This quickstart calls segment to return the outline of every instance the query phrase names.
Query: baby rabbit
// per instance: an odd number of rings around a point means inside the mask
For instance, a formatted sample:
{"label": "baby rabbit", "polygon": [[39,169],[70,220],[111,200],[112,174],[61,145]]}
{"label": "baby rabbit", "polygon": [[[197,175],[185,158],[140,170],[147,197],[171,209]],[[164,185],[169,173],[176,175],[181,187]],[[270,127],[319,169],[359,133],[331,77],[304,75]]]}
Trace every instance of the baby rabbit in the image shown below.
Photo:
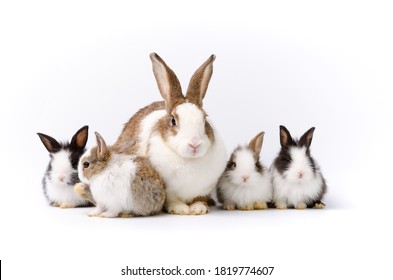
{"label": "baby rabbit", "polygon": [[80,206],[86,206],[90,205],[89,201],[83,199],[74,192],[74,185],[79,182],[77,167],[79,159],[84,152],[88,137],[88,126],[84,126],[75,133],[70,143],[60,143],[50,136],[41,133],[37,133],[45,147],[50,152],[50,161],[42,181],[43,189],[44,194],[49,203],[53,206],[64,208],[70,208]]}
{"label": "baby rabbit", "polygon": [[163,181],[161,178],[146,158],[123,154],[119,152],[115,152],[112,147],[108,147],[100,134],[96,132],[97,146],[88,151],[81,157],[78,168],[80,178],[83,183],[90,186],[90,188],[85,188],[79,184],[75,188],[81,187],[83,193],[87,193],[87,197],[91,196],[94,200],[96,205],[95,209],[88,214],[89,216],[110,217],[127,216],[131,215],[142,216],[154,215],[160,213],[163,207],[165,200],[165,190]]}
{"label": "baby rabbit", "polygon": [[223,208],[227,210],[232,210],[236,209],[245,210],[264,209],[268,208],[267,203],[271,202],[272,196],[272,191],[270,175],[267,169],[259,162],[259,155],[262,147],[264,132],[261,132],[252,139],[248,145],[237,147],[232,154],[228,162],[225,170],[219,180],[217,187],[217,199],[223,204]]}
{"label": "baby rabbit", "polygon": [[277,209],[285,209],[288,207],[293,207],[297,209],[304,209],[308,207],[323,208],[324,204],[321,201],[327,189],[325,180],[321,173],[320,169],[316,162],[310,154],[310,147],[315,127],[310,128],[299,140],[292,139],[289,131],[284,126],[280,126],[280,137],[281,149],[271,168],[272,175],[273,191],[274,194],[273,199]]}

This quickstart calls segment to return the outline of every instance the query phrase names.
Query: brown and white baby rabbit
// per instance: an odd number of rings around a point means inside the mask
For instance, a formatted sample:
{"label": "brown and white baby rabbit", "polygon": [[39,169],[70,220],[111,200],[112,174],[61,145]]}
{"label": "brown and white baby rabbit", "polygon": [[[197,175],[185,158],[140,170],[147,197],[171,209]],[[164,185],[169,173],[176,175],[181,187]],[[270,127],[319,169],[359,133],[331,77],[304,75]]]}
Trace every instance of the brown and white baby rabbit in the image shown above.
{"label": "brown and white baby rabbit", "polygon": [[219,180],[217,187],[217,199],[223,204],[223,208],[227,210],[232,210],[236,209],[245,210],[264,209],[268,208],[267,203],[271,202],[272,198],[272,191],[271,180],[269,172],[260,162],[259,157],[263,142],[264,132],[261,132],[252,139],[248,145],[237,147],[232,154],[228,162],[225,170]]}
{"label": "brown and white baby rabbit", "polygon": [[146,216],[160,213],[163,207],[165,200],[165,191],[163,181],[156,171],[150,164],[146,158],[123,154],[115,151],[110,147],[107,146],[101,135],[96,132],[97,146],[88,151],[81,157],[78,168],[80,178],[83,183],[89,185],[91,193],[96,205],[95,209],[88,214],[89,216],[110,217],[126,216],[130,215],[141,216]]}
{"label": "brown and white baby rabbit", "polygon": [[280,137],[281,149],[271,168],[272,176],[273,190],[274,194],[273,199],[277,209],[285,209],[288,207],[293,207],[297,209],[304,209],[308,207],[323,208],[324,204],[321,201],[327,189],[327,185],[318,165],[310,153],[310,147],[315,127],[310,128],[299,140],[294,140],[291,136],[289,131],[284,126],[280,126]]}
{"label": "brown and white baby rabbit", "polygon": [[62,208],[70,208],[80,206],[88,206],[91,204],[86,200],[77,195],[74,191],[74,185],[79,182],[78,172],[77,168],[79,159],[85,151],[85,147],[88,139],[88,126],[84,126],[74,134],[70,143],[60,143],[52,137],[41,133],[37,133],[45,147],[50,152],[50,161],[42,181],[44,195],[52,206],[59,206]]}

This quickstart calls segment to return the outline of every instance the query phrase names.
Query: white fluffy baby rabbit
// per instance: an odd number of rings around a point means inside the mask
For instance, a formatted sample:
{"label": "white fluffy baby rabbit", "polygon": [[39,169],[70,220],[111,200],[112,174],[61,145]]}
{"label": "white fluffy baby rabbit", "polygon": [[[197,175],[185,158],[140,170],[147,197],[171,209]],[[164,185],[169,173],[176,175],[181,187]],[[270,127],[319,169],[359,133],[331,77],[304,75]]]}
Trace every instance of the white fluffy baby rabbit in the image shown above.
{"label": "white fluffy baby rabbit", "polygon": [[225,170],[219,180],[217,187],[217,198],[223,205],[223,209],[230,210],[238,209],[242,210],[265,209],[268,207],[267,203],[271,202],[272,196],[272,189],[270,175],[268,171],[260,162],[259,157],[263,142],[264,132],[261,132],[252,139],[248,145],[237,147],[232,154],[228,162]]}
{"label": "white fluffy baby rabbit", "polygon": [[160,213],[163,207],[165,200],[165,194],[164,183],[156,171],[150,164],[146,158],[123,154],[113,151],[112,148],[107,146],[103,138],[96,131],[97,146],[88,151],[81,157],[78,168],[79,173],[82,183],[89,185],[91,194],[94,200],[96,205],[95,209],[88,214],[89,216],[110,217],[127,216],[131,215],[140,216],[146,216]]}
{"label": "white fluffy baby rabbit", "polygon": [[288,207],[293,207],[297,209],[304,209],[308,207],[322,208],[325,206],[321,201],[327,189],[327,185],[318,165],[310,153],[310,147],[315,127],[310,128],[299,140],[295,140],[291,137],[290,133],[284,126],[280,126],[280,137],[281,149],[271,168],[274,194],[274,201],[276,208],[285,209]]}
{"label": "white fluffy baby rabbit", "polygon": [[70,208],[80,206],[88,206],[90,205],[89,201],[82,198],[74,192],[74,185],[79,182],[77,167],[79,159],[85,151],[85,147],[88,137],[88,126],[84,126],[75,133],[70,143],[60,143],[52,137],[41,133],[37,133],[45,147],[50,152],[50,160],[46,172],[42,181],[44,195],[51,205],[63,208]]}

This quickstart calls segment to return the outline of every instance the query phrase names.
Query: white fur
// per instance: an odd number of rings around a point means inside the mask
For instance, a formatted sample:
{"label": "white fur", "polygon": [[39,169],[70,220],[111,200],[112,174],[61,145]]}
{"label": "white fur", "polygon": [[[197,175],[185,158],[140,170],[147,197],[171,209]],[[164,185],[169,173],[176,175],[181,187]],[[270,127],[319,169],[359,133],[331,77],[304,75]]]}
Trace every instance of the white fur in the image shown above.
{"label": "white fur", "polygon": [[[211,143],[205,132],[205,123],[203,113],[195,104],[189,103],[185,103],[176,107],[176,114],[178,115],[177,126],[180,128],[178,132],[175,136],[168,137],[167,142],[170,147],[178,153],[181,157],[188,158],[195,158],[204,156],[210,147]],[[196,150],[195,150],[189,145],[199,146]]]}
{"label": "white fur", "polygon": [[[235,204],[237,207],[250,206],[257,202],[264,203],[270,202],[272,198],[272,190],[270,174],[266,171],[262,174],[257,172],[255,169],[255,160],[252,152],[248,149],[240,149],[235,153],[236,159],[236,166],[234,170],[229,171],[228,178],[221,180],[218,186],[221,192],[225,204]],[[245,183],[243,179],[244,176],[249,177]]]}
{"label": "white fur", "polygon": [[[288,206],[300,207],[304,204],[316,197],[317,197],[323,185],[323,179],[318,167],[316,165],[317,171],[314,175],[308,158],[306,155],[306,147],[299,148],[295,147],[291,147],[289,151],[292,161],[288,169],[281,175],[273,165],[271,170],[273,178],[274,202],[282,208],[286,208]],[[299,171],[303,174],[302,178],[299,178]]]}
{"label": "white fur", "polygon": [[78,175],[81,182],[85,184],[89,185],[90,181],[86,178],[84,177],[83,172],[83,164],[85,160],[83,159],[90,157],[91,153],[91,150],[88,150],[80,157],[78,165]]}
{"label": "white fur", "polygon": [[165,182],[168,198],[174,197],[179,199],[184,202],[189,201],[196,197],[210,194],[225,166],[226,151],[222,140],[216,135],[214,143],[209,150],[203,157],[193,158],[185,158],[180,156],[170,148],[158,134],[153,134],[150,140],[149,158],[151,162],[160,174]]}
{"label": "white fur", "polygon": [[44,180],[46,181],[46,191],[47,195],[51,201],[60,206],[67,207],[74,207],[88,204],[87,201],[81,198],[75,193],[73,189],[74,185],[67,184],[70,180],[73,173],[76,173],[72,166],[69,158],[70,154],[67,150],[62,150],[52,155],[52,169],[50,172],[50,176],[46,175]]}
{"label": "white fur", "polygon": [[153,127],[157,124],[158,120],[166,115],[166,111],[164,110],[158,110],[151,113],[147,116],[141,121],[141,132],[139,136],[140,146],[140,148],[137,152],[139,156],[146,156],[147,152],[147,148],[151,133],[152,133]]}
{"label": "white fur", "polygon": [[134,178],[137,169],[137,165],[133,160],[133,156],[113,154],[105,170],[89,179],[83,177],[83,173],[80,168],[80,176],[83,182],[90,184],[91,193],[97,204],[96,208],[88,214],[93,216],[112,217],[116,217],[121,213],[127,214],[133,211],[133,206],[132,199],[133,201],[131,186],[132,178]]}
{"label": "white fur", "polygon": [[[144,129],[152,129],[159,119],[160,113],[153,113],[146,117],[152,116],[150,120],[145,122],[152,124],[142,127],[142,137],[150,136],[147,142],[143,137],[142,142],[150,145],[146,155],[165,182],[167,195],[167,207],[169,212],[178,212],[177,209],[183,214],[191,213],[192,210],[185,203],[199,196],[209,195],[213,190],[219,177],[225,168],[226,160],[226,152],[224,143],[214,130],[214,143],[210,141],[205,133],[203,116],[201,111],[192,103],[185,103],[176,107],[176,112],[178,116],[177,124],[179,128],[178,134],[170,137],[165,141],[161,137],[158,132],[144,131]],[[187,145],[190,144],[199,145],[195,151]],[[165,111],[161,110],[161,115],[165,115]],[[154,123],[152,114],[154,114],[155,121]],[[141,147],[142,151],[147,147]],[[199,206],[198,209],[193,209],[200,211]]]}

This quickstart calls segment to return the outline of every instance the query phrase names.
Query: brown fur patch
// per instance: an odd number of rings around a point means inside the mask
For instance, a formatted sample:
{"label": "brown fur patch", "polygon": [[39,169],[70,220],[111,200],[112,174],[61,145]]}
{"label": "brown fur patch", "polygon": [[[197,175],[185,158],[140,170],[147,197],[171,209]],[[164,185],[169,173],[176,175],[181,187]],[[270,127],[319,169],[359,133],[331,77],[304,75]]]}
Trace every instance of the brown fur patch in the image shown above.
{"label": "brown fur patch", "polygon": [[213,129],[208,121],[206,121],[205,124],[205,130],[206,134],[211,142],[213,143],[215,140],[214,130]]}
{"label": "brown fur patch", "polygon": [[138,167],[138,172],[139,176],[146,178],[153,178],[156,180],[157,180],[163,184],[163,182],[157,171],[153,168],[148,159],[144,157],[138,157],[134,158],[134,163],[135,161]]}
{"label": "brown fur patch", "polygon": [[137,163],[138,170],[134,179],[131,184],[133,196],[133,201],[135,209],[137,209],[137,212],[132,214],[144,216],[156,214],[161,212],[163,208],[166,197],[165,188],[164,182],[156,170],[155,170],[147,159],[143,157],[137,157],[133,160]]}
{"label": "brown fur patch", "polygon": [[167,113],[169,114],[173,114],[173,112],[176,108],[178,106],[186,102],[186,99],[183,96],[179,97],[175,98],[177,99],[171,100],[170,105],[167,105]]}
{"label": "brown fur patch", "polygon": [[204,195],[206,196],[199,196],[195,198],[188,203],[188,205],[191,205],[197,202],[201,202],[207,206],[208,206],[208,202],[210,198],[210,196],[208,195]]}
{"label": "brown fur patch", "polygon": [[[139,136],[141,132],[141,123],[144,118],[151,113],[155,111],[165,109],[165,103],[162,101],[158,102],[155,102],[141,109],[131,117],[129,121],[125,124],[122,132],[116,142],[112,147],[115,152],[123,151],[123,153],[128,154],[134,154],[139,148],[139,143],[140,141]],[[123,148],[131,141],[136,141],[136,144],[126,149]]]}
{"label": "brown fur patch", "polygon": [[84,157],[81,162],[82,165],[86,162],[90,163],[88,168],[83,168],[83,175],[88,179],[97,174],[102,173],[100,172],[106,168],[111,157],[111,154],[109,150],[104,155],[98,156],[98,147],[96,146],[91,149],[91,153],[88,157]]}
{"label": "brown fur patch", "polygon": [[[180,124],[181,120],[176,112],[176,108],[174,108],[171,112],[171,113],[160,119],[157,124],[154,128],[153,131],[155,131],[159,133],[164,140],[168,139],[168,137],[173,136],[175,136],[178,132],[180,128]],[[210,124],[206,120],[207,113],[201,108],[197,106],[202,112],[205,119],[205,132],[210,141],[213,143],[215,139],[214,131]],[[176,127],[171,125],[171,120],[172,116],[174,116],[177,123]],[[181,105],[179,104],[185,103],[180,101],[179,101],[177,105],[176,106]]]}
{"label": "brown fur patch", "polygon": [[[166,128],[164,132],[161,127],[160,132],[160,133],[163,137],[165,139],[168,137],[164,137],[168,135],[175,136],[178,132],[180,128],[180,122],[179,117],[176,111],[176,108],[174,108],[171,112],[171,114],[166,116],[166,117],[161,119],[164,121],[166,121]],[[172,118],[174,118],[176,123],[175,127],[172,123]]]}
{"label": "brown fur patch", "polygon": [[179,118],[178,113],[177,115],[176,109],[173,109],[171,113],[171,116],[170,117],[174,116],[173,117],[175,118],[176,122],[176,126],[180,125],[179,124],[178,122]]}
{"label": "brown fur patch", "polygon": [[178,126],[171,126],[171,115],[166,115],[166,116],[160,119],[157,123],[153,129],[153,131],[158,132],[159,134],[163,139],[165,142],[168,138],[168,137],[176,135],[178,131]]}

